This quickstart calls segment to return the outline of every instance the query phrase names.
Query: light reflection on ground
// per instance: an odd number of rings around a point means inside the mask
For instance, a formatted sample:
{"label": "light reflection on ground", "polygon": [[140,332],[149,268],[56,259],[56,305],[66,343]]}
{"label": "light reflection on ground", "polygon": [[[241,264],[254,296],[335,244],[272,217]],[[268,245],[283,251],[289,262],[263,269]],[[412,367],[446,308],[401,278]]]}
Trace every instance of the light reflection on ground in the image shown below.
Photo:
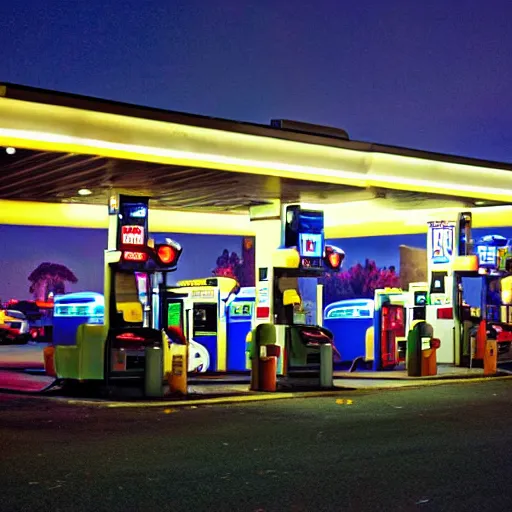
{"label": "light reflection on ground", "polygon": [[0,345],[0,368],[19,368],[42,369],[44,368],[44,360],[43,351],[47,344],[45,343],[30,343],[23,345]]}

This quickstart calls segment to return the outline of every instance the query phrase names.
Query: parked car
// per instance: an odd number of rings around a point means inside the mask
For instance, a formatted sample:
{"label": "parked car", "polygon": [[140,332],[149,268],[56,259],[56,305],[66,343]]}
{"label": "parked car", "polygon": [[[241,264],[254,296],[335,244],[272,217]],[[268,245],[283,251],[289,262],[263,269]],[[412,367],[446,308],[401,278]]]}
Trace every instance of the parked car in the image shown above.
{"label": "parked car", "polygon": [[23,344],[28,342],[30,338],[30,332],[29,323],[25,315],[21,311],[7,309],[0,311],[0,344]]}

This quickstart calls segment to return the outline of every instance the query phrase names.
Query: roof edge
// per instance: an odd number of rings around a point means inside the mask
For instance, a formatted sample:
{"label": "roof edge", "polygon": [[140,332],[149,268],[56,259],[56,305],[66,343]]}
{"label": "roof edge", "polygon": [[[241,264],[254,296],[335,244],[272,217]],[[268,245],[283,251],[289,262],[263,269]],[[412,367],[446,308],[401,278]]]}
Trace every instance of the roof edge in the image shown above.
{"label": "roof edge", "polygon": [[327,135],[307,134],[295,131],[281,129],[266,125],[174,111],[138,105],[71,93],[50,90],[5,82],[0,82],[0,97],[23,101],[106,113],[124,116],[185,125],[244,134],[292,141],[302,143],[335,147],[362,152],[390,154],[404,157],[424,159],[456,164],[507,170],[512,171],[512,163],[508,163],[474,158],[382,144],[352,140],[345,140]]}

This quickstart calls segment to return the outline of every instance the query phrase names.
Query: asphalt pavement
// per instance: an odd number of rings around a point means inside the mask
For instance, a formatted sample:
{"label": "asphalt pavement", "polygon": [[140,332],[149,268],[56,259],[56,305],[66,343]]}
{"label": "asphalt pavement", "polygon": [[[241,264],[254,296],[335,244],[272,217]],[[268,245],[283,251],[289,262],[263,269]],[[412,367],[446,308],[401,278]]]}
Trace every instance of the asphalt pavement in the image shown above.
{"label": "asphalt pavement", "polygon": [[115,409],[72,405],[53,399],[0,395],[0,480],[3,490],[0,510],[11,511],[223,511],[410,511],[507,511],[512,509],[511,469],[512,391],[511,381],[469,382],[412,389],[358,392],[334,397],[195,407]]}

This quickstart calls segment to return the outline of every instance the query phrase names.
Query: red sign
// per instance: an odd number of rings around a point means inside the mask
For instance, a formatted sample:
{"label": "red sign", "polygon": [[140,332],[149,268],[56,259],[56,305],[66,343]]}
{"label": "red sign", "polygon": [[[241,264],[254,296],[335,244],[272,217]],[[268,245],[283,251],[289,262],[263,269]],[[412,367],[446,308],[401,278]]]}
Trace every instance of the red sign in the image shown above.
{"label": "red sign", "polygon": [[142,262],[146,261],[147,257],[147,254],[143,252],[131,251],[124,251],[123,254],[123,259],[126,261]]}
{"label": "red sign", "polygon": [[309,253],[316,253],[316,241],[309,239],[307,239],[306,242],[306,252]]}
{"label": "red sign", "polygon": [[144,245],[144,228],[140,226],[122,226],[121,231],[121,243],[124,245]]}
{"label": "red sign", "polygon": [[270,308],[268,307],[264,307],[258,306],[256,309],[256,316],[258,319],[263,318],[268,318],[270,315]]}

